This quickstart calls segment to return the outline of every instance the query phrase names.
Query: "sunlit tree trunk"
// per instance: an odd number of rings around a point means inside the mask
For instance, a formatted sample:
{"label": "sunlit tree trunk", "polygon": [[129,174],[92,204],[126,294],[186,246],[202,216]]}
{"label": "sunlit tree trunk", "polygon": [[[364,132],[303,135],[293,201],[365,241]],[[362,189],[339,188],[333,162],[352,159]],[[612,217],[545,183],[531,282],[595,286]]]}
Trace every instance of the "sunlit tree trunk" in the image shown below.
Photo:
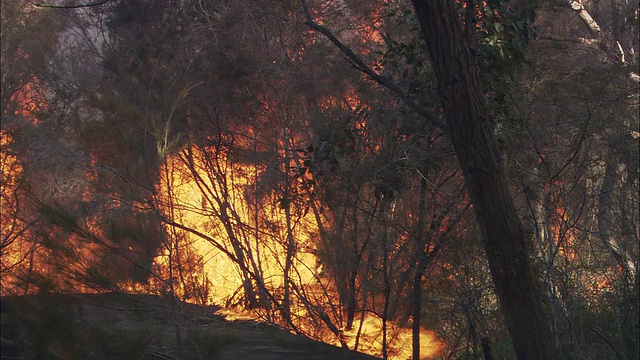
{"label": "sunlit tree trunk", "polygon": [[551,328],[548,321],[536,275],[533,271],[529,251],[501,164],[500,155],[496,145],[484,99],[474,52],[462,29],[461,21],[453,1],[443,0],[412,0],[429,54],[439,85],[439,93],[449,127],[450,135],[461,166],[470,197],[483,235],[485,248],[496,290],[517,355],[519,359],[559,359]]}

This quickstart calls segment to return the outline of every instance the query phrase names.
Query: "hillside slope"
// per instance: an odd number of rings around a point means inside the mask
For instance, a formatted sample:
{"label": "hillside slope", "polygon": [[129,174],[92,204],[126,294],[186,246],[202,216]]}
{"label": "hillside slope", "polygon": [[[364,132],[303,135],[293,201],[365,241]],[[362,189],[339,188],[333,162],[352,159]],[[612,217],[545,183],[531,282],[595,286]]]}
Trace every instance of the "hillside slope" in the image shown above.
{"label": "hillside slope", "polygon": [[172,304],[170,300],[155,296],[112,294],[95,295],[48,295],[21,297],[5,297],[1,299],[2,311],[0,359],[4,360],[23,359],[155,359],[170,360],[205,359],[228,360],[244,359],[249,360],[287,360],[319,359],[372,360],[376,358],[290,334],[276,327],[249,321],[228,321],[213,313],[220,308],[212,306],[205,307],[184,303]]}

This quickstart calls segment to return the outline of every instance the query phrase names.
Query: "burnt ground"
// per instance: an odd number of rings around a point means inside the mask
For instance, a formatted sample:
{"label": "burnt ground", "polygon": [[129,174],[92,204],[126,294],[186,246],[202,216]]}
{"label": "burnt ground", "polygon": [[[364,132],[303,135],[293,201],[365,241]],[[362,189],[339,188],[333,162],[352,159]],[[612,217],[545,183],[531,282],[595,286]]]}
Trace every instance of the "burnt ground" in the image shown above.
{"label": "burnt ground", "polygon": [[101,359],[172,360],[205,359],[228,360],[304,360],[308,359],[355,360],[372,360],[377,358],[336,347],[291,334],[277,327],[249,321],[226,321],[223,317],[213,314],[220,308],[213,306],[204,307],[185,303],[172,304],[170,300],[157,296],[112,294],[84,295],[46,295],[19,297],[3,297],[0,302],[2,313],[0,337],[1,341],[0,360],[29,359]]}

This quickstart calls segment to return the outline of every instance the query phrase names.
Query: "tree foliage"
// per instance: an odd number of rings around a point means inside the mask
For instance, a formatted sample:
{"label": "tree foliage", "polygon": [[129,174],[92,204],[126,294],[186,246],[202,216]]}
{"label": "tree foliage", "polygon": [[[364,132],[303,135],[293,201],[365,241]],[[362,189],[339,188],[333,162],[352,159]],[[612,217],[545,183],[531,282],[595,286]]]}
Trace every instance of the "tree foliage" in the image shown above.
{"label": "tree foliage", "polygon": [[[255,316],[307,336],[387,358],[438,356],[442,358],[525,358],[540,348],[531,333],[547,345],[545,358],[557,352],[569,358],[635,358],[638,353],[638,91],[637,2],[414,1],[415,7],[404,1],[270,2],[113,0],[82,8],[42,8],[25,1],[2,5],[2,293],[119,291],[153,293],[200,303],[210,302],[251,311]],[[434,38],[441,19],[452,20],[453,38]],[[435,331],[442,346],[428,353],[426,329]],[[423,6],[438,3],[443,6],[425,13]],[[176,306],[176,339],[182,338]],[[526,327],[541,319],[539,331]],[[503,267],[512,259],[521,266]]]}

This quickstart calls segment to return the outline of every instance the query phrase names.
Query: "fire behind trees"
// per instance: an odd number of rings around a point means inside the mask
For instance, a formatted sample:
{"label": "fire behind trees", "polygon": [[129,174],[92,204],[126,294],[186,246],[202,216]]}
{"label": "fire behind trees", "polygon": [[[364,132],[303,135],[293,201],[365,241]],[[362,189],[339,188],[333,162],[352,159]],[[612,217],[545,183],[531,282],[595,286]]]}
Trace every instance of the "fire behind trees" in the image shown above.
{"label": "fire behind trees", "polygon": [[[512,277],[494,261],[521,260],[530,265],[521,284],[537,293],[536,319],[546,321],[548,351],[574,358],[635,357],[638,352],[638,229],[637,86],[633,75],[637,73],[637,4],[588,4],[582,9],[551,5],[523,10],[497,2],[457,3],[447,8],[479,77],[473,78],[475,97],[485,103],[483,133],[497,142],[490,159],[503,162],[501,179],[473,188],[474,167],[454,157],[471,144],[469,156],[482,156],[480,143],[455,136],[454,113],[463,109],[456,85],[442,74],[455,72],[454,58],[438,63],[440,54],[455,38],[425,47],[419,23],[425,15],[402,2],[296,3],[151,2],[113,1],[80,10],[42,9],[23,2],[3,6],[2,53],[2,294],[121,291],[163,294],[198,303],[216,302],[313,338],[390,358],[419,357],[479,357],[484,349],[497,357],[528,357],[533,330],[517,325],[517,318],[531,310],[513,301],[521,295],[508,289]],[[477,199],[498,200],[488,185],[500,185],[521,238],[519,256],[507,256],[487,229],[506,221],[500,211],[482,208]],[[585,12],[600,25],[584,27]],[[176,314],[176,337],[183,337]],[[438,29],[423,29],[426,39]],[[474,212],[485,221],[476,227]]]}

